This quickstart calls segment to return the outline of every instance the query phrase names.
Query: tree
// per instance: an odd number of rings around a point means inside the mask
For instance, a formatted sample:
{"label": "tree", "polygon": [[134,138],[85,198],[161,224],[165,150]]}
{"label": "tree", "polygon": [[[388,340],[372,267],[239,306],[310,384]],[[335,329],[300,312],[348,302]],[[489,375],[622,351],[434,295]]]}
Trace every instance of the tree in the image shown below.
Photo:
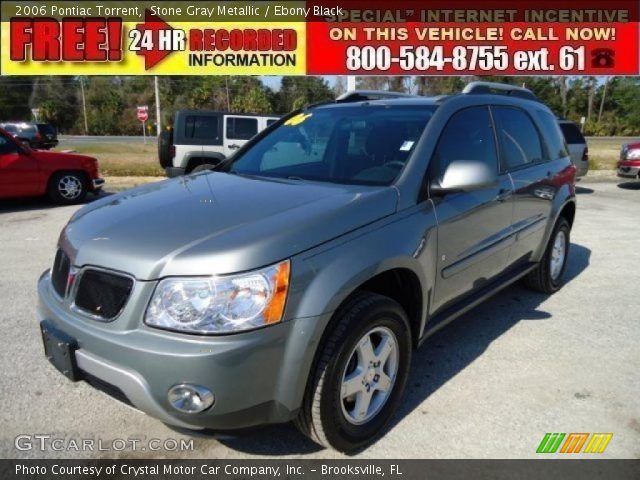
{"label": "tree", "polygon": [[286,113],[306,105],[334,99],[334,94],[326,81],[320,77],[302,76],[282,77],[280,90],[277,95],[276,110],[277,113]]}
{"label": "tree", "polygon": [[253,86],[241,94],[236,95],[232,104],[232,110],[235,112],[267,113],[271,113],[273,109],[264,87],[257,86]]}
{"label": "tree", "polygon": [[33,88],[36,77],[16,76],[10,77],[0,77],[0,121],[21,120],[29,120],[31,116],[29,101]]}

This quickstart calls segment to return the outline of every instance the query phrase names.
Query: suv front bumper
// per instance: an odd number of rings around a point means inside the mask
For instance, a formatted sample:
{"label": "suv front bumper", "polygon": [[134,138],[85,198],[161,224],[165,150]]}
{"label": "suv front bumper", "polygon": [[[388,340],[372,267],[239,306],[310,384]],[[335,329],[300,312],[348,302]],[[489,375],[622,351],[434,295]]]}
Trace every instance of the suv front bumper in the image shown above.
{"label": "suv front bumper", "polygon": [[[124,329],[117,323],[129,321],[121,317],[110,323],[103,323],[81,316],[67,308],[65,304],[52,290],[49,273],[45,272],[38,282],[38,318],[76,341],[75,360],[80,376],[90,382],[96,379],[108,388],[101,388],[117,398],[124,395],[132,406],[168,424],[191,429],[209,428],[220,429],[234,429],[269,423],[283,423],[294,418],[299,408],[313,354],[307,344],[314,343],[313,334],[316,317],[294,320],[249,332],[219,336],[208,336],[189,335],[149,328],[140,321],[136,329]],[[210,390],[215,398],[213,406],[201,413],[187,414],[174,409],[167,399],[168,389],[181,382],[200,385]]]}

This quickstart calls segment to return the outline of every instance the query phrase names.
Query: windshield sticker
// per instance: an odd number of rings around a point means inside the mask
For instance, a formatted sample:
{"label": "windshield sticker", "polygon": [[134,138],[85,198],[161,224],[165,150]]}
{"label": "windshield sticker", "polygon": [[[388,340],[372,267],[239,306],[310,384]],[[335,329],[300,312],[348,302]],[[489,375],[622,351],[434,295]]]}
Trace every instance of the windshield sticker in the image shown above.
{"label": "windshield sticker", "polygon": [[410,151],[415,142],[413,141],[407,140],[405,141],[404,141],[399,150],[402,151]]}
{"label": "windshield sticker", "polygon": [[304,122],[304,121],[312,116],[312,113],[301,113],[297,115],[296,115],[285,122],[284,125],[291,126],[295,126],[300,124]]}

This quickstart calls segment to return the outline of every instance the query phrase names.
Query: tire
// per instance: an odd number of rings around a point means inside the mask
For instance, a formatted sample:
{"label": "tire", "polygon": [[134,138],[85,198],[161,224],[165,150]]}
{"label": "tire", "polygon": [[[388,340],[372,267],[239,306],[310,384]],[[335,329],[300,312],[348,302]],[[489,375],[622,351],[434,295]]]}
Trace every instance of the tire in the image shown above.
{"label": "tire", "polygon": [[[385,429],[392,417],[402,397],[408,376],[412,352],[412,345],[409,321],[403,308],[392,299],[376,294],[365,292],[358,294],[336,313],[332,328],[319,350],[316,362],[311,372],[302,407],[295,421],[296,426],[307,436],[320,445],[344,452],[351,452],[372,443]],[[366,369],[361,368],[363,364],[362,351],[367,351],[365,338],[369,338],[374,359],[379,359]],[[376,357],[383,343],[389,340],[397,346],[380,365],[381,357]],[[365,415],[359,415],[358,402],[370,398],[370,403],[360,403],[369,407]],[[343,379],[351,377],[350,385],[357,393],[350,395],[346,389],[350,383],[343,384]],[[378,389],[382,384],[390,386],[386,391]]]}
{"label": "tire", "polygon": [[67,205],[76,204],[84,201],[88,191],[87,180],[84,174],[77,172],[57,172],[50,179],[48,190],[48,194],[52,201],[59,204]]}
{"label": "tire", "polygon": [[215,168],[215,165],[207,163],[196,166],[192,171],[188,173],[196,173],[198,172],[211,170]]}
{"label": "tire", "polygon": [[173,136],[172,131],[162,131],[158,138],[158,154],[159,160],[161,167],[165,168],[171,165],[172,161],[171,152],[171,147],[173,143]]}
{"label": "tire", "polygon": [[[565,218],[560,217],[556,223],[543,257],[537,267],[524,278],[525,285],[533,290],[547,294],[553,294],[561,288],[570,248],[570,228],[569,224]],[[557,242],[563,242],[558,237],[564,237],[564,253],[562,259],[562,265],[553,267],[553,263],[557,262],[558,248]]]}

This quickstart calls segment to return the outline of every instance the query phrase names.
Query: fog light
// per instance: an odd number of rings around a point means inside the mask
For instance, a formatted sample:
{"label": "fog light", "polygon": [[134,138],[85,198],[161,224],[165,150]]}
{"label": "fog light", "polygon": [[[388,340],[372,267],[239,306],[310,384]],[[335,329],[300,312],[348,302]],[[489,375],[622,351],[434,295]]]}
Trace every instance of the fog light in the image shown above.
{"label": "fog light", "polygon": [[210,407],[214,402],[214,396],[209,390],[199,385],[185,384],[179,384],[170,388],[168,394],[168,399],[173,408],[184,413],[198,413],[203,411]]}

